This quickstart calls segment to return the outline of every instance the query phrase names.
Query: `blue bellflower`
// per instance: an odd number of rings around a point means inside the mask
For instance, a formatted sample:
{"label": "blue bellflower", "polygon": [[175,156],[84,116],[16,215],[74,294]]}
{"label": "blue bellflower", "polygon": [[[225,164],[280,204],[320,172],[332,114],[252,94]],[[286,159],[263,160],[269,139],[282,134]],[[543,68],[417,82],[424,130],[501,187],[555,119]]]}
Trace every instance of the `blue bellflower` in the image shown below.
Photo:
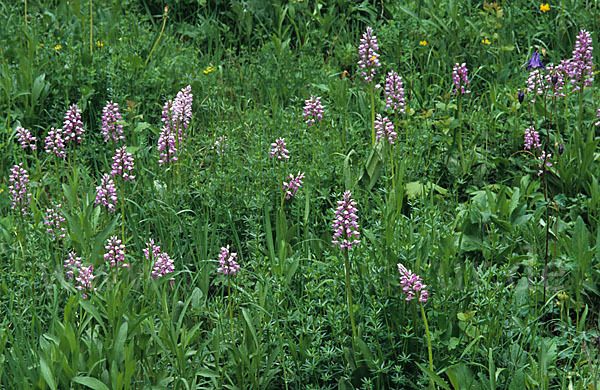
{"label": "blue bellflower", "polygon": [[526,63],[527,67],[527,71],[529,71],[533,68],[534,69],[542,68],[543,69],[545,68],[543,64],[540,60],[540,56],[538,51],[534,52],[531,59]]}

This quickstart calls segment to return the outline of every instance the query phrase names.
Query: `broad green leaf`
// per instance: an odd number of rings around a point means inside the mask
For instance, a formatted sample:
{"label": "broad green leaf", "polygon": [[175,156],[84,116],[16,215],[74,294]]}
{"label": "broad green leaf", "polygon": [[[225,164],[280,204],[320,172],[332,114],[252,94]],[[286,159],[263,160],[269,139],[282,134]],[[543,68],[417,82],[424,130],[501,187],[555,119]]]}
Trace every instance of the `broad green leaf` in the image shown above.
{"label": "broad green leaf", "polygon": [[124,347],[127,336],[128,326],[128,322],[124,322],[120,327],[117,335],[114,342],[113,353],[113,360],[119,362],[121,361],[121,357],[124,356]]}
{"label": "broad green leaf", "polygon": [[208,368],[206,368],[202,367],[204,368],[200,368],[196,371],[196,375],[198,375],[207,378],[215,378],[219,377],[219,373],[215,371]]}
{"label": "broad green leaf", "polygon": [[44,358],[40,358],[40,366],[41,374],[43,378],[46,383],[52,390],[56,390],[56,383],[53,375],[51,370],[46,361]]}
{"label": "broad green leaf", "polygon": [[253,322],[251,317],[246,308],[242,308],[242,313],[245,321],[252,336],[254,342],[257,347],[259,343],[259,342]]}
{"label": "broad green leaf", "polygon": [[451,390],[451,389],[445,381],[438,375],[427,367],[417,362],[415,362],[420,369],[431,379],[439,386],[443,389],[446,390]]}
{"label": "broad green leaf", "polygon": [[105,242],[110,234],[113,233],[119,217],[115,216],[103,230],[96,235],[94,239],[94,243],[90,255],[90,259],[93,263],[99,258],[101,253],[104,249]]}
{"label": "broad green leaf", "polygon": [[79,376],[72,378],[71,381],[85,386],[91,389],[96,390],[109,390],[109,389],[104,383],[97,379],[92,377],[86,376]]}

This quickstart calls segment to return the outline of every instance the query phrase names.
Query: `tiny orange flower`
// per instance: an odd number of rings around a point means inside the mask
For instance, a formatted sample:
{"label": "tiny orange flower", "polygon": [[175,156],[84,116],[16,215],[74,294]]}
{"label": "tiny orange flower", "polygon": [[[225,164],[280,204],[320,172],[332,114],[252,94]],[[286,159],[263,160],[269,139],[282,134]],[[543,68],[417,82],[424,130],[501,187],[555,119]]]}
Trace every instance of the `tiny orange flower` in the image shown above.
{"label": "tiny orange flower", "polygon": [[427,41],[425,40],[423,40],[418,43],[422,46],[426,46],[427,45]]}

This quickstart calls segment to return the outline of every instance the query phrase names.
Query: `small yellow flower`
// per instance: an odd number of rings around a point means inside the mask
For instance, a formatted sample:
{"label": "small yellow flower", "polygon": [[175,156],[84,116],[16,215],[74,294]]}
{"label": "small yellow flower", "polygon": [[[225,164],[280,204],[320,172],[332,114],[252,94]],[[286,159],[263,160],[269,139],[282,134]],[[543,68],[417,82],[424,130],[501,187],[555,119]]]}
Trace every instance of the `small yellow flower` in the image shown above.
{"label": "small yellow flower", "polygon": [[119,41],[122,41],[124,39],[121,37],[119,37]]}
{"label": "small yellow flower", "polygon": [[375,54],[373,57],[372,55],[371,61],[375,61],[377,58],[377,57]]}
{"label": "small yellow flower", "polygon": [[427,45],[427,41],[425,40],[421,41],[418,43],[422,46],[426,46]]}
{"label": "small yellow flower", "polygon": [[480,42],[482,42],[482,44],[490,45],[491,43],[488,39],[484,39]]}
{"label": "small yellow flower", "polygon": [[58,44],[54,46],[54,49],[57,51],[62,49],[62,46],[59,44]]}
{"label": "small yellow flower", "polygon": [[207,66],[205,70],[202,72],[205,74],[207,74],[215,70],[215,67],[211,66]]}
{"label": "small yellow flower", "polygon": [[44,45],[45,44],[41,43],[40,42],[39,47],[43,47]]}
{"label": "small yellow flower", "polygon": [[103,47],[104,46],[102,42],[98,40],[97,42],[97,46],[99,47]]}
{"label": "small yellow flower", "polygon": [[548,3],[544,4],[545,3],[541,3],[540,6],[540,10],[545,13],[546,12],[550,10],[550,7]]}

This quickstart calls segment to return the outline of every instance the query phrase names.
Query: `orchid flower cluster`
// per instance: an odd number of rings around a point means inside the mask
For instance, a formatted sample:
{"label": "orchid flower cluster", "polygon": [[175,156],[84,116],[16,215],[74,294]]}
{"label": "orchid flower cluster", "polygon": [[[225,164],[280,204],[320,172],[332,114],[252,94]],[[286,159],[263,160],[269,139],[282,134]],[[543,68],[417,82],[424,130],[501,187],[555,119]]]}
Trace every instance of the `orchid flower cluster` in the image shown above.
{"label": "orchid flower cluster", "polygon": [[289,199],[295,195],[299,188],[300,189],[303,183],[301,180],[305,178],[304,172],[299,172],[296,176],[290,174],[286,179],[287,181],[286,183],[284,180],[282,189],[286,192],[285,199]]}
{"label": "orchid flower cluster", "polygon": [[393,145],[397,137],[394,127],[392,123],[388,117],[383,117],[378,113],[376,119],[374,123],[375,124],[376,136],[377,139],[385,138],[389,143]]}
{"label": "orchid flower cluster", "polygon": [[17,138],[20,143],[23,150],[24,150],[29,147],[32,150],[36,150],[37,148],[36,144],[37,140],[36,138],[32,136],[30,130],[26,129],[21,126],[16,127],[17,134]]}
{"label": "orchid flower cluster", "polygon": [[236,276],[238,273],[240,268],[237,262],[237,253],[230,251],[230,247],[228,244],[227,247],[222,247],[220,251],[219,259],[220,266],[217,271],[219,274],[230,275]]}
{"label": "orchid flower cluster", "polygon": [[535,64],[527,66],[533,70],[531,70],[528,77],[526,91],[531,97],[530,101],[534,103],[536,99],[536,96],[545,96],[558,98],[561,97],[565,97],[564,91],[564,76],[566,72],[566,65],[564,60],[558,66],[551,63],[545,66],[539,61],[531,61]]}
{"label": "orchid flower cluster", "polygon": [[92,282],[95,277],[93,274],[93,264],[86,267],[82,265],[81,258],[77,256],[75,252],[71,251],[68,256],[68,257],[64,262],[64,267],[66,271],[67,279],[74,278],[75,280],[75,288],[83,292],[82,297],[87,300],[88,296],[87,293],[98,290],[92,286]]}
{"label": "orchid flower cluster", "polygon": [[559,65],[548,64],[546,67],[541,60],[539,52],[534,52],[530,60],[526,63],[528,72],[530,72],[527,83],[527,92],[532,95],[531,102],[535,102],[535,96],[565,97],[564,89],[566,76],[570,81],[574,92],[582,89],[582,88],[591,86],[593,82],[593,73],[592,69],[593,65],[592,53],[593,49],[591,34],[585,30],[580,30],[576,40],[575,46],[570,59],[562,60]]}
{"label": "orchid flower cluster", "polygon": [[391,109],[395,112],[399,112],[406,115],[405,105],[406,105],[405,93],[403,85],[402,77],[396,72],[390,71],[386,77],[384,92],[386,103],[385,109],[387,110]]}
{"label": "orchid flower cluster", "polygon": [[592,69],[593,65],[592,54],[593,48],[591,34],[585,30],[580,30],[580,31],[576,39],[575,47],[572,53],[572,57],[566,68],[566,74],[570,77],[573,88],[576,91],[581,89],[581,87],[588,87],[592,85],[593,81],[593,73]]}
{"label": "orchid flower cluster", "polygon": [[191,120],[193,96],[190,84],[188,86],[180,90],[174,100],[170,100],[166,102],[163,108],[162,122],[163,126],[158,141],[159,161],[159,167],[166,163],[176,163],[178,160],[178,151],[182,146],[187,137],[186,131]]}
{"label": "orchid flower cluster", "polygon": [[453,68],[452,76],[454,87],[454,93],[462,95],[469,94],[470,92],[468,89],[469,86],[468,71],[465,63],[459,64],[461,63],[456,63]]}
{"label": "orchid flower cluster", "polygon": [[406,296],[405,301],[410,302],[413,298],[418,297],[418,300],[423,303],[427,302],[429,294],[426,288],[427,286],[422,283],[421,277],[415,274],[404,266],[404,265],[398,262],[397,266],[401,276],[400,282],[402,287],[402,293]]}
{"label": "orchid flower cluster", "polygon": [[62,134],[65,144],[69,143],[71,141],[76,141],[79,145],[82,141],[82,137],[85,132],[83,126],[82,117],[82,113],[76,104],[72,104],[66,112],[64,118],[62,130]]}
{"label": "orchid flower cluster", "polygon": [[306,125],[310,126],[314,125],[317,121],[321,122],[324,109],[321,103],[321,97],[318,97],[311,95],[310,99],[306,99],[304,108],[303,115],[306,120]]}
{"label": "orchid flower cluster", "polygon": [[218,155],[224,155],[226,150],[227,149],[229,145],[228,143],[228,139],[226,135],[223,135],[218,138],[215,142],[212,148]]}
{"label": "orchid flower cluster", "polygon": [[52,127],[45,139],[45,153],[54,154],[62,158],[66,158],[66,154],[65,150],[68,143],[75,140],[79,145],[82,141],[82,137],[85,132],[82,120],[82,112],[75,103],[68,108],[65,114],[62,128],[56,128]]}
{"label": "orchid flower cluster", "polygon": [[360,245],[360,237],[357,213],[356,202],[352,199],[352,195],[350,191],[346,191],[343,195],[343,199],[337,202],[338,207],[335,211],[335,217],[333,223],[333,228],[334,232],[332,242],[332,246],[338,246],[341,250],[350,249],[355,245]]}
{"label": "orchid flower cluster", "polygon": [[53,206],[54,207],[46,209],[46,215],[44,225],[47,226],[45,233],[50,235],[52,240],[58,240],[62,239],[66,237],[66,230],[64,226],[66,220],[63,215],[62,208],[62,204],[58,203]]}
{"label": "orchid flower cluster", "polygon": [[290,156],[289,155],[289,151],[286,147],[285,138],[280,138],[275,140],[275,142],[271,144],[271,150],[268,154],[272,157],[270,158],[275,158],[279,161],[284,160],[289,160]]}
{"label": "orchid flower cluster", "polygon": [[23,167],[23,163],[16,165],[10,170],[8,191],[11,198],[11,209],[14,210],[15,208],[20,209],[23,215],[28,215],[27,208],[31,200],[31,194],[28,190],[29,176],[27,172]]}
{"label": "orchid flower cluster", "polygon": [[53,126],[48,133],[45,139],[45,152],[51,154],[55,154],[55,155],[64,159],[66,156],[65,148],[66,148],[65,142],[62,136],[62,128],[55,129]]}
{"label": "orchid flower cluster", "polygon": [[107,101],[106,105],[102,111],[102,122],[101,133],[103,136],[105,143],[112,139],[116,143],[124,139],[123,132],[123,124],[119,122],[123,119],[119,111],[119,107],[118,103],[114,103],[111,101]]}
{"label": "orchid flower cluster", "polygon": [[541,151],[541,147],[539,133],[535,130],[534,126],[530,126],[529,128],[525,130],[524,143],[524,149],[527,150],[536,150]]}
{"label": "orchid flower cluster", "polygon": [[371,27],[367,27],[365,32],[362,37],[358,50],[360,58],[358,65],[361,71],[361,75],[366,82],[372,82],[376,72],[376,68],[380,67],[381,65],[378,59],[379,56],[378,51],[379,49],[376,35]]}
{"label": "orchid flower cluster", "polygon": [[135,176],[130,174],[133,170],[134,166],[134,159],[131,153],[126,152],[126,146],[122,146],[116,150],[113,158],[113,162],[110,173],[111,177],[122,177],[126,181],[135,181]]}
{"label": "orchid flower cluster", "polygon": [[530,126],[529,128],[525,130],[524,141],[524,150],[530,150],[538,160],[538,167],[539,169],[537,175],[541,177],[542,173],[553,165],[551,161],[552,155],[542,150],[542,146],[540,140],[539,132],[535,130],[534,126]]}
{"label": "orchid flower cluster", "polygon": [[129,264],[125,263],[125,246],[117,236],[113,236],[109,238],[105,248],[104,261],[108,263],[111,268],[116,267],[130,268]]}
{"label": "orchid flower cluster", "polygon": [[[162,251],[159,245],[156,245],[153,239],[149,239],[146,249],[142,249],[147,261],[155,261],[151,274],[151,276],[157,279],[161,278],[161,277],[174,272],[174,261],[167,253]],[[175,279],[171,278],[171,282]]]}
{"label": "orchid flower cluster", "polygon": [[118,201],[116,188],[115,183],[113,179],[109,174],[105,173],[102,178],[100,185],[96,187],[97,193],[95,201],[95,205],[99,204],[107,208],[110,212],[114,212],[116,209],[116,205]]}

